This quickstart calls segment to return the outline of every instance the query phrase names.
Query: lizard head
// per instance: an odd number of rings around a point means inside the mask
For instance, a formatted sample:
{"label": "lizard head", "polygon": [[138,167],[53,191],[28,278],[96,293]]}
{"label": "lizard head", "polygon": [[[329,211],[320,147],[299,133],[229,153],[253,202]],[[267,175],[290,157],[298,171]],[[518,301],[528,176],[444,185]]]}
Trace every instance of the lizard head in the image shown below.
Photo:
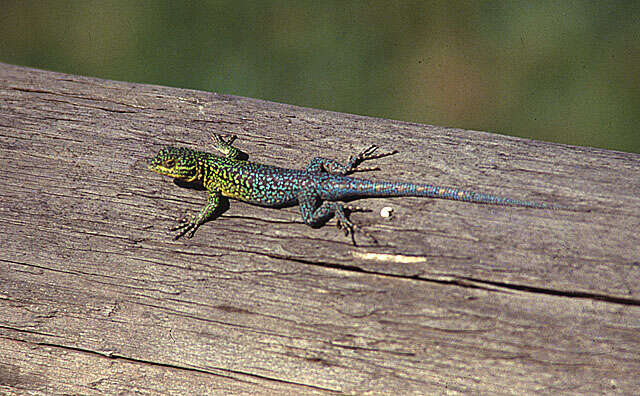
{"label": "lizard head", "polygon": [[154,157],[150,160],[149,170],[167,176],[186,181],[193,181],[197,176],[197,160],[195,156],[191,154],[192,150],[186,148],[176,147],[165,147]]}

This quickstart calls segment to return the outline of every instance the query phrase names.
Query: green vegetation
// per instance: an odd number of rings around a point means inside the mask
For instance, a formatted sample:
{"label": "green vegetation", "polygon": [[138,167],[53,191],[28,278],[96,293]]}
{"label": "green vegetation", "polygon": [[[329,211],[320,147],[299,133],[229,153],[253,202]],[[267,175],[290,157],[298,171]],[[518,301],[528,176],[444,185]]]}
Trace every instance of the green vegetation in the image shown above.
{"label": "green vegetation", "polygon": [[207,90],[337,111],[494,132],[566,143],[640,152],[640,2],[540,2],[312,1],[221,1],[199,2],[151,1],[122,1],[54,1],[50,2],[6,1],[0,14],[0,61],[90,76]]}

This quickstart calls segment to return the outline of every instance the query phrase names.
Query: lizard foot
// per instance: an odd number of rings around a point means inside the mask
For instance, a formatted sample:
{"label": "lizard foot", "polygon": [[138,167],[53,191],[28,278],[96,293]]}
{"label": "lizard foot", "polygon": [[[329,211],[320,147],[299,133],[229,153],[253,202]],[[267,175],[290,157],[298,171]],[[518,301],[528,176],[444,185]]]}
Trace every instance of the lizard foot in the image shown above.
{"label": "lizard foot", "polygon": [[185,217],[180,219],[178,225],[170,228],[170,231],[175,231],[182,230],[177,234],[175,235],[173,239],[176,240],[185,235],[186,233],[188,238],[192,238],[195,232],[199,225],[192,219]]}
{"label": "lizard foot", "polygon": [[231,146],[236,139],[237,139],[237,135],[233,135],[229,136],[226,140],[222,135],[215,133],[210,133],[211,137],[214,142],[215,145],[220,147],[225,146]]}
{"label": "lizard foot", "polygon": [[370,209],[352,205],[345,205],[344,204],[343,209],[348,211],[349,212],[371,212],[372,210]]}
{"label": "lizard foot", "polygon": [[363,208],[355,206],[345,206],[337,210],[335,214],[337,219],[337,228],[341,230],[345,233],[345,236],[351,236],[352,242],[354,246],[358,246],[355,239],[355,233],[357,232],[363,235],[372,240],[374,244],[378,243],[376,239],[370,234],[360,227],[356,225],[348,219],[343,210],[346,210],[350,212],[365,211],[370,211],[370,210]]}
{"label": "lizard foot", "polygon": [[355,237],[356,232],[361,234],[370,239],[373,244],[379,244],[377,240],[374,236],[367,232],[361,227],[354,224],[350,221],[346,222],[339,220],[338,219],[337,224],[338,229],[343,230],[346,236],[351,236],[352,242],[354,246],[358,246],[356,242]]}
{"label": "lizard foot", "polygon": [[363,150],[355,156],[350,156],[348,161],[349,167],[351,172],[355,172],[379,170],[380,168],[376,166],[371,167],[367,167],[357,168],[359,165],[361,163],[368,160],[376,159],[395,154],[399,151],[395,150],[388,152],[382,152],[376,153],[379,147],[375,145],[371,145]]}
{"label": "lizard foot", "polygon": [[220,152],[227,158],[236,159],[240,157],[240,152],[233,146],[233,142],[237,139],[237,135],[232,135],[227,138],[225,138],[221,135],[214,133],[210,133],[211,137],[214,142],[213,146],[216,150]]}

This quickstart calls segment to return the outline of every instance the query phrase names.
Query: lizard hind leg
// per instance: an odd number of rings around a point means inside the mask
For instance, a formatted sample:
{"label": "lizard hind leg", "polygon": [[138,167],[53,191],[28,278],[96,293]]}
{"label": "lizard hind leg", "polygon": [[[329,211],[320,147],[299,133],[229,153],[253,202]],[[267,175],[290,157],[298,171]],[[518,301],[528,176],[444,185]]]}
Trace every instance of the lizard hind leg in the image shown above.
{"label": "lizard hind leg", "polygon": [[302,217],[305,224],[315,228],[323,225],[331,218],[335,216],[337,220],[337,227],[343,231],[347,237],[351,235],[352,241],[355,247],[355,232],[357,231],[372,239],[374,243],[377,243],[376,239],[358,226],[351,222],[344,210],[349,212],[362,211],[369,211],[366,209],[354,206],[344,206],[340,203],[327,201],[322,202],[318,194],[312,191],[301,191],[298,195],[298,201],[300,208]]}
{"label": "lizard hind leg", "polygon": [[397,151],[375,153],[379,148],[373,144],[356,155],[350,156],[347,165],[343,165],[336,161],[321,157],[315,157],[309,164],[306,169],[308,172],[325,172],[337,175],[347,175],[356,172],[379,170],[379,168],[374,166],[370,167],[357,167],[363,162],[369,160],[376,159],[395,154]]}
{"label": "lizard hind leg", "polygon": [[378,167],[356,168],[364,161],[376,159],[395,154],[398,152],[395,150],[388,152],[377,152],[378,148],[376,145],[372,145],[362,150],[359,154],[350,156],[347,166],[352,172],[359,171],[378,170]]}

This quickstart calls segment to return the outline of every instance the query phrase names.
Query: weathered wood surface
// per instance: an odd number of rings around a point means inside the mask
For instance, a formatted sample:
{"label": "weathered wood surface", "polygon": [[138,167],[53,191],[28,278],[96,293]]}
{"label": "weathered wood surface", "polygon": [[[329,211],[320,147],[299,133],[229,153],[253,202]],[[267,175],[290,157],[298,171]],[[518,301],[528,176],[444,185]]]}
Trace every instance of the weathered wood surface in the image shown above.
{"label": "weathered wood surface", "polygon": [[[0,393],[68,394],[269,393],[441,394],[446,393],[528,394],[638,393],[640,385],[640,155],[531,141],[490,134],[334,113],[211,93],[79,77],[0,64],[0,159],[2,199],[0,221]],[[202,226],[193,239],[173,241],[167,229],[180,216],[205,204],[204,192],[180,187],[146,169],[146,162],[162,145],[175,144],[206,148],[211,130],[239,135],[237,146],[257,161],[301,168],[317,154],[339,160],[372,143],[401,153],[377,161],[381,169],[369,178],[428,182],[540,201],[574,205],[583,210],[575,212],[487,206],[437,200],[402,198],[357,201],[375,212],[352,214],[352,218],[377,237],[379,245],[354,247],[333,225],[315,230],[303,225],[297,208],[267,209],[232,201],[223,216]],[[385,220],[376,212],[384,206],[394,207],[394,217]]]}

